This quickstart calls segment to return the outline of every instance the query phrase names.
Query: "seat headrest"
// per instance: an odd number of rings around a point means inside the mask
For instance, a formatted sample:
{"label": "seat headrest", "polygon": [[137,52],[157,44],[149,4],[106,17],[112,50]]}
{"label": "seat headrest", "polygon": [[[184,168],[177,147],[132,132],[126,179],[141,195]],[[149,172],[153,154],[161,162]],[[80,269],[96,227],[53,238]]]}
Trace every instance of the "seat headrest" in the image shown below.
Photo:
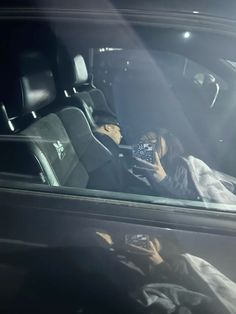
{"label": "seat headrest", "polygon": [[74,68],[75,80],[74,84],[77,86],[78,86],[87,82],[88,78],[88,74],[86,65],[84,59],[81,55],[76,55],[73,60]]}
{"label": "seat headrest", "polygon": [[88,80],[88,74],[85,62],[83,57],[79,54],[74,57],[73,58],[64,46],[59,46],[58,48],[57,59],[59,75],[62,86],[63,89],[69,90],[74,87],[77,87],[87,82]]}
{"label": "seat headrest", "polygon": [[24,115],[33,111],[36,111],[46,106],[51,103],[55,99],[56,93],[54,80],[52,72],[49,67],[45,58],[41,53],[37,52],[27,52],[19,56],[16,73],[13,73],[16,75],[15,79],[14,88],[10,97],[10,106],[9,110],[13,115],[20,116]]}

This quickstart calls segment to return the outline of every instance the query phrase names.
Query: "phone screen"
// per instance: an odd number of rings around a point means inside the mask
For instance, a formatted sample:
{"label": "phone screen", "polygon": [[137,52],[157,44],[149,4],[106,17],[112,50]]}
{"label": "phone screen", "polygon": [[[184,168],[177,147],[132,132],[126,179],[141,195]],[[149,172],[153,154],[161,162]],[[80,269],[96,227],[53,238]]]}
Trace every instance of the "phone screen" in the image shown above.
{"label": "phone screen", "polygon": [[153,164],[155,160],[154,159],[154,152],[153,145],[149,143],[141,143],[137,144],[132,147],[133,157],[138,158],[139,158]]}
{"label": "phone screen", "polygon": [[[143,254],[145,254],[145,252],[139,251],[138,248],[150,250],[150,240],[148,235],[142,234],[126,234],[125,237],[125,242],[128,247],[128,250],[132,252]],[[137,248],[135,248],[136,246]]]}

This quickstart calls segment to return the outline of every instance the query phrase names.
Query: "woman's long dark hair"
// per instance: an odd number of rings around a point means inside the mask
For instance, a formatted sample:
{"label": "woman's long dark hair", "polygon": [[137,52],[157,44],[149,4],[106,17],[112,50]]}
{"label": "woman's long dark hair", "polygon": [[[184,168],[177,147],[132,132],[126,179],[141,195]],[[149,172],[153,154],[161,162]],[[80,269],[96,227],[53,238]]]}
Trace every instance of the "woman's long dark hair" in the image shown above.
{"label": "woman's long dark hair", "polygon": [[167,147],[167,151],[164,157],[162,157],[162,164],[168,168],[172,166],[174,161],[179,157],[183,157],[184,155],[184,149],[182,144],[178,138],[168,130],[160,128],[157,128],[146,133],[141,139],[142,142],[147,141],[151,143],[154,138],[154,134],[155,136],[156,141],[154,145],[154,150],[159,151],[161,147],[161,139],[162,137],[165,141]]}

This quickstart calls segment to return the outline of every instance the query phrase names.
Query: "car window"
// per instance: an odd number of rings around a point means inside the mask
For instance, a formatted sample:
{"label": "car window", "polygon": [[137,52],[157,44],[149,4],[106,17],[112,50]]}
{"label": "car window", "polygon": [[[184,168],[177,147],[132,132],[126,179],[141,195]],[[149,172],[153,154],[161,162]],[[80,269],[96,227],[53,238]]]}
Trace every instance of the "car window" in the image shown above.
{"label": "car window", "polygon": [[[215,116],[221,105],[227,106],[224,101],[227,84],[223,79],[205,67],[181,55],[174,54],[169,52],[157,51],[126,50],[114,51],[116,52],[99,49],[95,52],[94,63],[94,78],[95,84],[101,88],[109,96],[109,100],[115,108],[121,121],[126,142],[130,144],[137,142],[141,135],[145,133],[147,129],[152,129],[158,126],[165,127],[169,127],[176,132],[176,134],[183,138],[188,151],[196,155],[201,158],[207,158],[192,139],[198,137],[201,142],[206,141],[207,150],[210,152],[213,139],[207,138],[212,135],[212,128],[215,127],[212,120],[217,118]],[[193,136],[188,136],[186,130],[181,121],[191,130]],[[176,115],[172,115],[170,110],[173,105],[175,110]],[[215,156],[211,159],[208,155],[208,162],[214,162]],[[215,142],[222,139],[214,138]],[[132,111],[135,115],[135,119],[133,119]],[[232,90],[227,93],[232,93]]]}
{"label": "car window", "polygon": [[[33,31],[36,25],[31,30],[19,27],[18,31],[24,40],[13,58],[9,52],[11,47],[15,47],[19,37],[17,31],[14,40],[9,39],[9,43],[3,52],[1,67],[7,74],[1,86],[1,160],[0,179],[3,186],[7,184],[29,184],[36,189],[40,186],[47,187],[62,187],[66,189],[76,189],[79,194],[139,201],[202,208],[211,207],[220,210],[233,210],[236,199],[236,171],[234,159],[236,152],[234,141],[236,131],[234,126],[235,114],[235,81],[236,77],[233,58],[225,58],[223,50],[216,55],[191,48],[183,49],[187,39],[191,41],[194,37],[184,38],[172,45],[168,44],[175,34],[179,39],[185,32],[167,33],[160,39],[153,35],[153,29],[146,29],[146,37],[141,45],[125,44],[118,40],[114,46],[112,37],[103,45],[88,32],[87,42],[78,32],[78,28],[63,28],[63,40],[51,30],[39,27],[39,42],[36,46],[28,43],[28,33]],[[210,47],[202,34],[194,36],[210,50]],[[78,44],[70,39],[78,36]],[[158,27],[156,32],[163,32]]]}

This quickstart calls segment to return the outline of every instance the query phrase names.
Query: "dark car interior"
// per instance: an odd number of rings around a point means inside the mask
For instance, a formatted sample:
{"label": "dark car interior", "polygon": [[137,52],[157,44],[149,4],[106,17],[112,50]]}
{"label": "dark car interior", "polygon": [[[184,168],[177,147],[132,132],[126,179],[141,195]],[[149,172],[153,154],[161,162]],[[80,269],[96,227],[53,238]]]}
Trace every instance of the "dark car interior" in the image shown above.
{"label": "dark car interior", "polygon": [[[29,50],[18,51],[13,60],[8,55],[10,64],[4,63],[7,68],[7,76],[4,80],[3,85],[2,112],[3,128],[2,132],[6,136],[10,135],[11,141],[4,142],[6,154],[2,163],[2,172],[6,173],[9,166],[9,179],[33,178],[53,186],[63,186],[86,187],[88,182],[89,172],[99,167],[109,159],[109,151],[94,138],[88,120],[92,128],[92,117],[90,113],[93,107],[93,98],[104,101],[104,106],[106,106],[105,98],[101,92],[95,88],[84,90],[80,98],[76,92],[74,97],[60,99],[56,92],[55,79],[44,52]],[[85,64],[82,56],[77,56],[74,64],[67,70],[72,79],[70,83],[73,88],[83,85],[87,85],[88,76]],[[79,68],[75,76],[73,72],[77,68]],[[92,157],[95,153],[97,157],[95,161]],[[60,143],[64,144],[60,152]],[[45,110],[41,117],[41,110]],[[67,90],[62,89],[61,94]],[[11,154],[17,158],[12,159]],[[85,102],[83,98],[90,101]],[[27,173],[23,173],[26,168]]]}
{"label": "dark car interior", "polygon": [[[155,51],[151,32],[146,44],[151,46],[146,50],[138,46],[124,48],[126,38],[110,42],[108,46],[123,47],[119,49],[95,48],[106,46],[108,38],[98,37],[102,32],[102,26],[96,39],[91,32],[87,31],[88,40],[85,46],[83,31],[75,45],[76,27],[65,32],[62,25],[55,25],[53,30],[39,23],[31,24],[30,28],[20,22],[18,27],[2,31],[7,43],[2,52],[2,71],[6,74],[2,77],[1,92],[1,132],[3,136],[1,162],[1,179],[41,183],[57,186],[79,187],[86,188],[89,178],[89,173],[109,160],[109,153],[93,136],[94,123],[92,114],[95,109],[115,113],[120,121],[123,137],[123,153],[129,160],[131,155],[128,147],[136,142],[143,133],[155,125],[169,129],[181,139],[188,153],[200,158],[216,169],[235,176],[233,160],[235,153],[232,143],[235,133],[233,126],[234,117],[233,113],[234,103],[235,69],[222,63],[217,56],[209,60],[208,69],[205,65],[211,52],[207,51],[203,56],[190,55],[190,50],[201,43],[199,35],[195,35],[193,47],[187,47],[186,52],[181,50],[184,43],[180,43],[174,47],[169,47],[160,36],[160,49]],[[61,148],[64,152],[60,152],[60,143],[64,143]],[[33,38],[37,30],[37,41]],[[93,40],[93,49],[89,48]],[[175,35],[170,32],[170,39]]]}
{"label": "dark car interior", "polygon": [[[122,25],[110,25],[109,33],[105,32],[107,26],[100,23],[94,25],[85,21],[78,23],[65,23],[51,20],[47,23],[36,21],[1,22],[0,34],[4,44],[0,51],[1,82],[0,87],[0,184],[6,187],[16,183],[24,188],[24,184],[43,185],[44,189],[56,187],[45,200],[41,189],[37,196],[42,196],[43,207],[39,209],[37,199],[28,212],[23,210],[28,195],[14,197],[21,210],[6,206],[2,212],[3,222],[0,232],[2,236],[16,238],[20,233],[23,240],[16,242],[0,242],[0,273],[2,285],[0,285],[0,312],[12,314],[22,313],[80,313],[84,314],[111,313],[228,313],[216,301],[208,312],[204,311],[215,297],[211,291],[210,297],[189,297],[196,287],[189,284],[186,299],[181,288],[174,308],[168,307],[165,298],[152,307],[145,303],[145,293],[136,290],[148,283],[144,273],[151,268],[145,259],[150,255],[129,252],[124,256],[124,244],[129,233],[160,237],[162,245],[160,251],[164,258],[185,252],[200,256],[217,267],[224,275],[235,281],[235,256],[227,253],[235,250],[234,228],[230,226],[227,234],[214,226],[210,210],[205,212],[202,230],[200,216],[190,210],[190,216],[199,219],[195,225],[189,218],[186,208],[180,208],[182,215],[177,222],[173,220],[166,224],[162,221],[155,225],[154,213],[172,216],[164,209],[157,211],[142,199],[144,210],[152,213],[148,220],[141,211],[138,202],[126,204],[116,201],[121,213],[114,212],[114,221],[103,213],[104,208],[111,213],[113,208],[108,198],[104,206],[101,199],[108,194],[99,194],[82,208],[70,207],[62,194],[56,208],[50,212],[49,208],[56,196],[56,188],[68,188],[73,202],[73,191],[87,189],[91,173],[106,163],[111,159],[111,153],[93,134],[95,126],[93,114],[96,109],[116,114],[120,123],[123,137],[120,147],[123,157],[131,169],[134,163],[130,146],[136,143],[142,134],[157,125],[169,129],[181,139],[188,153],[202,159],[213,168],[236,177],[235,158],[236,153],[235,138],[236,105],[235,100],[236,69],[229,61],[234,61],[234,45],[229,37],[218,35],[222,43],[218,46],[217,35],[200,32],[186,34],[185,28],[176,30],[139,26],[129,29]],[[118,246],[117,252],[106,238],[101,241],[97,235],[97,229],[114,237]],[[122,211],[128,213],[135,212],[135,219],[127,221],[122,217]],[[187,232],[183,227],[185,219],[189,219]],[[217,211],[215,219],[220,223],[222,216]],[[91,206],[97,210],[99,217],[91,210]],[[162,300],[163,294],[159,294],[155,300]],[[163,282],[168,285],[170,280],[165,277]],[[226,223],[233,222],[231,215]],[[4,195],[0,200],[5,204]]]}

